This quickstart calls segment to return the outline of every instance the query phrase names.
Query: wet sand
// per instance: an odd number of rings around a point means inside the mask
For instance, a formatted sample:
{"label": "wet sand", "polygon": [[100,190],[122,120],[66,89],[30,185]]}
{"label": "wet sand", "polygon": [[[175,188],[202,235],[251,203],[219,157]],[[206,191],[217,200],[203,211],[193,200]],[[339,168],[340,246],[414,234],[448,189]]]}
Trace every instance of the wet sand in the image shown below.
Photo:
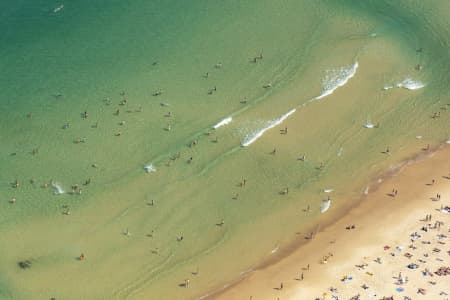
{"label": "wet sand", "polygon": [[[450,146],[445,144],[435,152],[421,152],[415,159],[411,160],[385,178],[378,180],[361,199],[361,203],[333,223],[317,233],[314,238],[281,260],[251,273],[238,283],[210,298],[231,300],[236,299],[349,299],[353,297],[363,299],[379,299],[392,296],[396,299],[414,299],[419,296],[423,299],[448,299],[450,280],[448,276],[435,274],[441,267],[448,268],[450,264],[448,249],[449,214],[440,209],[450,205]],[[431,215],[431,221],[426,221],[426,215]]]}

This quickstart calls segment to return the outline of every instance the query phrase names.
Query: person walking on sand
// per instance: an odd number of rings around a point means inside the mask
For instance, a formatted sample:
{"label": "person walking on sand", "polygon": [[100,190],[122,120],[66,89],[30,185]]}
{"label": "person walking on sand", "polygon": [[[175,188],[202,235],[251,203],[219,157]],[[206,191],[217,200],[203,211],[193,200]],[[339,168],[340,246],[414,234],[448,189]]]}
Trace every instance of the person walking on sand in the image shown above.
{"label": "person walking on sand", "polygon": [[281,282],[279,290],[282,290],[284,286],[283,283],[284,282]]}

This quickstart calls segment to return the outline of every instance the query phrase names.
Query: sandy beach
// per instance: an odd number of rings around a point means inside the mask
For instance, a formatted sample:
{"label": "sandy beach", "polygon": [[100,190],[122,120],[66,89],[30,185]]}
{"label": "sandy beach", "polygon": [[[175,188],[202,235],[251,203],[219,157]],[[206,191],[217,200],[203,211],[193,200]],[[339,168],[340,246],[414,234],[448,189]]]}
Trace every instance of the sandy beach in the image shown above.
{"label": "sandy beach", "polygon": [[249,274],[242,281],[214,296],[213,299],[249,299],[253,300],[268,299],[353,299],[450,299],[449,257],[450,153],[450,146],[444,145],[435,152],[422,151],[415,159],[407,162],[386,178],[375,179],[375,184],[367,189],[367,193],[362,196],[360,204],[352,209],[337,221],[316,233],[313,239],[276,263]]}

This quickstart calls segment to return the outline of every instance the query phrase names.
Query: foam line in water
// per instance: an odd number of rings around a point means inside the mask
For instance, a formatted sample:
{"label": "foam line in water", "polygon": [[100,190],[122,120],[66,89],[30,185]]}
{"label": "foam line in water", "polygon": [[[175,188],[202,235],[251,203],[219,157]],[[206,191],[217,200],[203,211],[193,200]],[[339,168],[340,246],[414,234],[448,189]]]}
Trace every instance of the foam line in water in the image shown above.
{"label": "foam line in water", "polygon": [[60,195],[65,193],[63,189],[59,183],[53,182],[51,184],[54,189],[54,194],[56,195]]}
{"label": "foam line in water", "polygon": [[147,173],[156,172],[156,168],[151,164],[150,164],[146,166],[145,165],[144,169]]}
{"label": "foam line in water", "polygon": [[450,139],[449,139],[445,142],[448,144],[450,144]]}
{"label": "foam line in water", "polygon": [[318,96],[313,99],[318,100],[332,94],[338,88],[345,85],[356,73],[357,69],[359,66],[358,62],[356,62],[350,66],[337,68],[333,69],[327,71],[327,75],[325,77],[322,81],[323,89],[322,93]]}
{"label": "foam line in water", "polygon": [[[325,77],[322,81],[323,89],[322,93],[318,96],[304,103],[302,106],[308,104],[313,101],[321,99],[331,94],[338,88],[345,85],[356,73],[356,71],[359,66],[357,60],[354,64],[349,66],[331,69],[327,71],[327,75]],[[278,119],[269,122],[267,126],[247,136],[241,144],[241,146],[246,147],[253,143],[259,138],[268,130],[280,124],[288,117],[296,111],[295,108],[290,111]],[[216,126],[222,123],[224,121],[220,121]]]}
{"label": "foam line in water", "polygon": [[414,90],[419,89],[425,87],[425,84],[420,81],[416,81],[410,78],[407,78],[401,82],[394,85],[390,85],[383,87],[383,90],[388,90],[396,87],[398,88],[402,88],[410,90]]}
{"label": "foam line in water", "polygon": [[420,81],[415,81],[410,78],[408,78],[406,79],[400,83],[397,84],[397,87],[402,88],[404,88],[410,90],[414,90],[422,88],[426,85]]}
{"label": "foam line in water", "polygon": [[226,118],[222,120],[212,127],[215,129],[219,128],[220,127],[228,124],[232,122],[232,117],[227,117],[229,118]]}
{"label": "foam line in water", "polygon": [[248,146],[254,142],[259,138],[267,131],[276,126],[280,124],[297,110],[295,109],[290,110],[290,111],[279,118],[275,120],[269,122],[267,126],[247,136],[241,144],[244,148]]}

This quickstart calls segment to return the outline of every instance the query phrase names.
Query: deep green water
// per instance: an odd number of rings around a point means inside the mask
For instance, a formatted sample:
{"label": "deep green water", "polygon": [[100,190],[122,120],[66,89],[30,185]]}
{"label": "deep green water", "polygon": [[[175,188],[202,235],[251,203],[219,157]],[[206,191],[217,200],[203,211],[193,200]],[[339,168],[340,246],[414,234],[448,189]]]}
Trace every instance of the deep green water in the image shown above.
{"label": "deep green water", "polygon": [[[447,1],[139,1],[75,1],[54,12],[63,2],[26,0],[0,3],[0,111],[0,287],[0,299],[150,299],[190,299],[217,288],[271,255],[271,250],[294,240],[293,233],[350,206],[373,176],[428,144],[436,145],[450,139],[449,95],[450,77],[450,6]],[[331,210],[319,217],[324,188],[335,188]],[[247,147],[243,147],[258,131],[273,124],[293,109],[298,110]],[[382,89],[409,79],[425,87],[412,90],[402,88]],[[30,258],[33,267],[25,271],[17,267],[17,261]],[[215,130],[211,127],[231,115],[233,122]],[[188,291],[177,285],[190,277],[194,287]],[[380,128],[363,128],[365,122],[380,123]],[[343,85],[326,97],[315,99],[338,85]],[[157,172],[146,173],[143,167],[153,164]],[[82,189],[81,195],[70,192],[73,184]],[[311,204],[312,214],[305,215],[301,210]],[[61,187],[64,192],[56,196],[53,184]],[[388,147],[393,151],[389,157],[380,153]],[[74,258],[86,252],[86,262]],[[199,267],[201,277],[190,274]],[[279,134],[287,125],[289,134]],[[296,159],[305,153],[305,163]],[[288,186],[289,195],[279,195]],[[245,178],[246,187],[238,186]]]}

